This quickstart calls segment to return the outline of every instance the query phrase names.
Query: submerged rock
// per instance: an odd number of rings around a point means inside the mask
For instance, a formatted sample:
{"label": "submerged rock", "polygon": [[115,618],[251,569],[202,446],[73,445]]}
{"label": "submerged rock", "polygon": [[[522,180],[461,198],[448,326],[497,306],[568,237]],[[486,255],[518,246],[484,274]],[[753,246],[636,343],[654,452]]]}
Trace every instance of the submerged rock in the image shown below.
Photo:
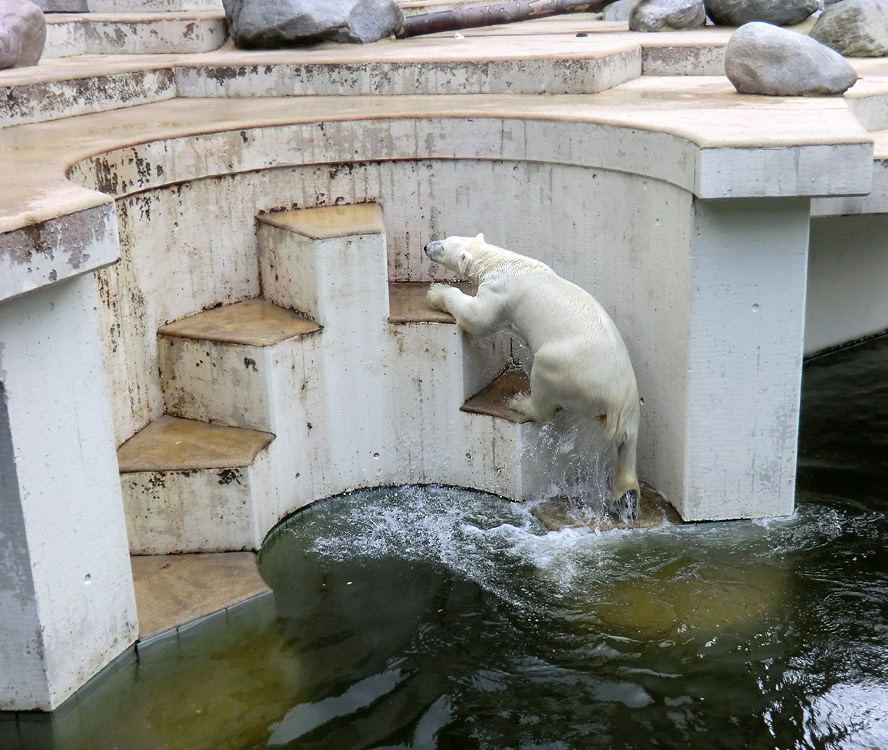
{"label": "submerged rock", "polygon": [[0,0],[0,69],[36,65],[43,52],[46,36],[46,25],[43,12],[38,6],[29,0]]}
{"label": "submerged rock", "polygon": [[818,9],[818,0],[704,0],[706,12],[716,25],[739,26],[755,21],[759,21],[781,26],[799,24]]}
{"label": "submerged rock", "polygon": [[881,57],[888,56],[888,4],[882,0],[844,0],[827,8],[818,19],[810,34],[814,38],[844,55],[852,57]]}
{"label": "submerged rock", "polygon": [[389,36],[403,24],[403,13],[394,0],[272,0],[222,0],[231,33],[236,45],[242,48],[277,48],[329,40],[340,42],[363,43],[375,41]]}
{"label": "submerged rock", "polygon": [[679,29],[696,28],[705,24],[706,16],[703,0],[642,0],[633,9],[629,18],[629,28],[634,31],[652,32],[667,29]]}
{"label": "submerged rock", "polygon": [[839,95],[856,83],[857,73],[840,54],[808,36],[769,24],[756,22],[744,25],[733,34],[725,50],[725,73],[739,93],[783,96]]}

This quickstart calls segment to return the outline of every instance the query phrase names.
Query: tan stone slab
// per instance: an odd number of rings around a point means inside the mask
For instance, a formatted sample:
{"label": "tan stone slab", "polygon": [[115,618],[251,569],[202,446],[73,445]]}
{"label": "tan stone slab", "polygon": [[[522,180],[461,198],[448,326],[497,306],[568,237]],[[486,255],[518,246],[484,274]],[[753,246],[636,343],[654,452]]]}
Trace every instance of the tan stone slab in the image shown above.
{"label": "tan stone slab", "polygon": [[560,531],[564,529],[586,529],[598,531],[606,531],[614,529],[649,528],[670,524],[677,524],[682,522],[679,514],[663,495],[648,485],[642,483],[641,488],[640,517],[634,520],[624,521],[600,509],[578,507],[576,502],[564,497],[551,498],[532,507],[531,512],[551,531]]}
{"label": "tan stone slab", "polygon": [[145,556],[135,556],[131,559],[141,640],[221,610],[270,590],[259,574],[254,552],[230,552],[228,553]]}
{"label": "tan stone slab", "polygon": [[[393,324],[418,323],[435,323],[454,324],[454,319],[450,314],[431,307],[428,303],[426,295],[430,285],[429,282],[389,282],[389,301],[390,311],[389,322]],[[474,295],[475,291],[474,285],[469,282],[453,284],[468,294]]]}
{"label": "tan stone slab", "polygon": [[502,419],[512,423],[520,424],[532,421],[524,415],[511,409],[507,405],[508,400],[519,393],[529,391],[530,386],[528,377],[521,369],[507,369],[485,388],[477,394],[466,401],[460,409],[465,412],[486,415]]}
{"label": "tan stone slab", "polygon": [[0,129],[0,158],[7,173],[17,177],[0,183],[0,233],[110,202],[108,196],[76,185],[65,178],[67,167],[93,155],[148,141],[161,140],[196,134],[302,122],[425,117],[505,117],[598,123],[670,133],[705,147],[780,146],[868,142],[867,134],[855,121],[842,98],[792,98],[739,96],[727,80],[719,77],[643,78],[596,95],[526,96],[501,95],[302,97],[296,107],[292,98],[232,99],[175,99],[118,110]]}
{"label": "tan stone slab", "polygon": [[117,450],[120,473],[152,471],[178,471],[243,467],[251,465],[257,454],[275,438],[273,434],[254,430],[209,424],[165,415],[140,431]]}
{"label": "tan stone slab", "polygon": [[323,239],[368,234],[382,234],[385,230],[383,222],[382,208],[377,203],[365,203],[302,209],[264,214],[257,217],[258,221],[314,239]]}
{"label": "tan stone slab", "polygon": [[212,309],[161,327],[157,332],[165,336],[239,344],[257,347],[270,346],[287,339],[312,333],[322,329],[319,324],[279,307],[264,299],[254,299]]}

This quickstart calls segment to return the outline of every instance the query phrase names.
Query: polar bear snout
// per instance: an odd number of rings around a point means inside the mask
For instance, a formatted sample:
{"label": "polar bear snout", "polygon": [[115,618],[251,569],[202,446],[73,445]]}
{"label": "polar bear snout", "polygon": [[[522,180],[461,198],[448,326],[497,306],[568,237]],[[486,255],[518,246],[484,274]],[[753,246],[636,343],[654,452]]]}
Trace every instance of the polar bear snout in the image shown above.
{"label": "polar bear snout", "polygon": [[444,245],[442,241],[435,240],[425,245],[424,250],[425,254],[433,261],[440,262],[444,254]]}

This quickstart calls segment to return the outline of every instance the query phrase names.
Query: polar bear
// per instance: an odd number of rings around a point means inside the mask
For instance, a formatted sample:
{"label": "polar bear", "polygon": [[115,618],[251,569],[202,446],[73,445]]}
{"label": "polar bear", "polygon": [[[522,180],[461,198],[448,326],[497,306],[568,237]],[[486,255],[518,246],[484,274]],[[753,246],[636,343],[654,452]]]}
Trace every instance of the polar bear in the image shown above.
{"label": "polar bear", "polygon": [[478,291],[474,297],[443,283],[432,284],[426,297],[432,307],[451,313],[459,327],[475,337],[509,328],[523,338],[533,352],[529,393],[513,397],[508,406],[537,422],[549,422],[560,407],[600,422],[607,442],[616,448],[616,473],[611,486],[616,508],[639,514],[640,487],[636,472],[636,451],[640,412],[636,378],[625,343],[607,312],[588,292],[560,277],[544,263],[486,243],[483,233],[473,237],[454,236],[428,243],[423,250],[430,259],[477,283]]}

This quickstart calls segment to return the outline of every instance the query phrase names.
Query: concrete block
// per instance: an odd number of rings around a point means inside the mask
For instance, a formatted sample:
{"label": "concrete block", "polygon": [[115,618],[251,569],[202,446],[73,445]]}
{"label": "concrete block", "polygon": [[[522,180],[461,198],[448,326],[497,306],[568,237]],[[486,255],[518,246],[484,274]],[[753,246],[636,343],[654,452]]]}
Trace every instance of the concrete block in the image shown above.
{"label": "concrete block", "polygon": [[275,436],[259,431],[210,425],[166,416],[148,426],[119,449],[118,456],[130,549],[132,554],[168,554],[186,552],[216,552],[256,549],[265,533],[257,524],[258,505],[267,503],[274,489],[266,448]]}
{"label": "concrete block", "polygon": [[0,570],[0,710],[52,710],[133,642],[138,630],[110,415],[110,404],[98,331],[97,300],[90,276],[79,277],[0,303],[0,546],[3,550]]}
{"label": "concrete block", "polygon": [[158,352],[166,413],[189,419],[275,432],[277,419],[271,369],[282,360],[279,351],[284,341],[320,332],[320,326],[261,299],[257,299],[220,307],[159,328]]}

